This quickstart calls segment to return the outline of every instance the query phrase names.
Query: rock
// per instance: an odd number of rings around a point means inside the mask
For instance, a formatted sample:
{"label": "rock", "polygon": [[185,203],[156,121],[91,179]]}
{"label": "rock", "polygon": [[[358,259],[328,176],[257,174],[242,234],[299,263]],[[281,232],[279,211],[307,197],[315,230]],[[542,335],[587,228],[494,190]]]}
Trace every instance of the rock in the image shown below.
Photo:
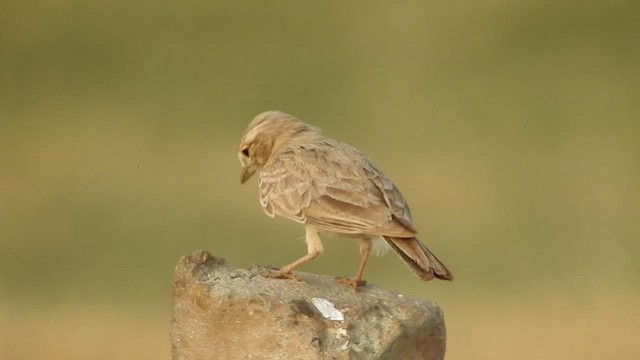
{"label": "rock", "polygon": [[237,359],[258,359],[281,360],[304,359],[444,359],[446,341],[444,318],[441,309],[433,302],[406,296],[370,285],[362,286],[356,291],[338,283],[331,277],[296,272],[297,280],[263,278],[266,268],[238,269],[204,251],[198,251],[180,259],[175,271],[173,290],[174,313],[171,325],[172,356],[174,360]]}

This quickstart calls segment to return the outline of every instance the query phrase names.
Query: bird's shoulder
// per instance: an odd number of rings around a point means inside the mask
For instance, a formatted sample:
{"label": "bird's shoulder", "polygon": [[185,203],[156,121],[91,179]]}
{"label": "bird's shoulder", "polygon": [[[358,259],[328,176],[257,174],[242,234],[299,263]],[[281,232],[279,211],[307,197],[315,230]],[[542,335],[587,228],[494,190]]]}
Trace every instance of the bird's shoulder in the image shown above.
{"label": "bird's shoulder", "polygon": [[323,187],[332,185],[341,186],[349,186],[358,188],[371,185],[368,180],[377,176],[379,172],[373,164],[365,155],[355,148],[349,145],[330,138],[320,136],[306,141],[295,141],[281,148],[279,152],[271,157],[260,173],[261,181],[270,182],[287,180],[289,184],[296,182],[306,183],[312,181],[317,186]]}

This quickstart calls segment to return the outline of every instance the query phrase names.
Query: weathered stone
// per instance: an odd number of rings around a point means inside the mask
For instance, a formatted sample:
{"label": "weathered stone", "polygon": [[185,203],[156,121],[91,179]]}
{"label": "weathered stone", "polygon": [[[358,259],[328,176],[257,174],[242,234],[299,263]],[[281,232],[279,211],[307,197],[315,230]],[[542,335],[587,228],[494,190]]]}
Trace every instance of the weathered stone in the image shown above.
{"label": "weathered stone", "polygon": [[204,251],[199,251],[180,259],[176,269],[173,287],[174,309],[171,332],[173,360],[243,359],[295,360],[332,359],[443,359],[445,351],[445,326],[442,311],[435,303],[402,295],[367,284],[355,291],[340,284],[330,277],[296,272],[300,281],[265,278],[261,275],[267,270],[256,266],[248,270],[233,268],[223,259],[214,257]]}

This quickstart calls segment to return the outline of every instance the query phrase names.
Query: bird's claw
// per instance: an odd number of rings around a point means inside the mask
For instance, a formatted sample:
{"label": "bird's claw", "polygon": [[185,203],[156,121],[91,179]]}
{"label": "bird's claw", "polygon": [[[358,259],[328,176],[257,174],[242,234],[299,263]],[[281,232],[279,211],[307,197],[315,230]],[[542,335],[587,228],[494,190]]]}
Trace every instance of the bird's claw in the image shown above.
{"label": "bird's claw", "polygon": [[355,290],[359,287],[365,285],[366,283],[367,282],[361,279],[349,278],[336,278],[337,282],[346,286],[350,287]]}
{"label": "bird's claw", "polygon": [[290,273],[285,273],[278,270],[276,271],[271,271],[267,272],[264,276],[268,278],[279,279],[286,279],[291,280],[300,281],[300,278],[296,276],[289,272]]}

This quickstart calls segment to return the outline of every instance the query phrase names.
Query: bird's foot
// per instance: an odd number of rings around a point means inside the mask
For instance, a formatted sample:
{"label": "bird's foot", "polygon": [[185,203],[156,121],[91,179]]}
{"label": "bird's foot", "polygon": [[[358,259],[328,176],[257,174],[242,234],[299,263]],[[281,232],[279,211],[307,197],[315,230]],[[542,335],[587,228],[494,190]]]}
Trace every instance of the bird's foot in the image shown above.
{"label": "bird's foot", "polygon": [[366,283],[367,282],[361,279],[351,278],[336,278],[337,282],[346,286],[350,287],[355,290],[359,287],[365,285]]}
{"label": "bird's foot", "polygon": [[294,275],[291,272],[287,272],[287,273],[277,270],[273,271],[271,271],[267,272],[264,276],[268,278],[279,279],[286,279],[291,280],[300,281],[300,278]]}

